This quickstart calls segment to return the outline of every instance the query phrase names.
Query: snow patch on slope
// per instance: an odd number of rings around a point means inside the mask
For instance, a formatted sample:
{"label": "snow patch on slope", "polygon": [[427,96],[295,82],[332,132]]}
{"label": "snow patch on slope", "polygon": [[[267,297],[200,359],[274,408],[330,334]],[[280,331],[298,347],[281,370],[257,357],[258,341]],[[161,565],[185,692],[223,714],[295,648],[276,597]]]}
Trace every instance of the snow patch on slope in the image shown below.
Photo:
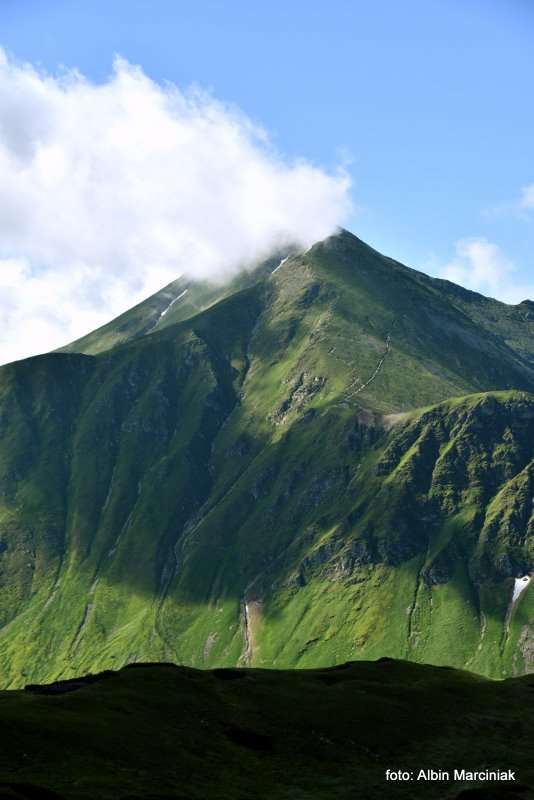
{"label": "snow patch on slope", "polygon": [[514,584],[512,599],[512,604],[515,604],[524,590],[528,587],[532,576],[526,575],[515,579]]}
{"label": "snow patch on slope", "polygon": [[280,262],[276,268],[272,271],[271,275],[273,275],[282,267],[284,263],[288,260],[289,256],[285,256],[287,257],[282,258]]}
{"label": "snow patch on slope", "polygon": [[162,311],[160,315],[160,319],[163,318],[174,305],[180,299],[185,296],[185,295],[188,291],[187,287],[186,289],[170,302],[168,306]]}

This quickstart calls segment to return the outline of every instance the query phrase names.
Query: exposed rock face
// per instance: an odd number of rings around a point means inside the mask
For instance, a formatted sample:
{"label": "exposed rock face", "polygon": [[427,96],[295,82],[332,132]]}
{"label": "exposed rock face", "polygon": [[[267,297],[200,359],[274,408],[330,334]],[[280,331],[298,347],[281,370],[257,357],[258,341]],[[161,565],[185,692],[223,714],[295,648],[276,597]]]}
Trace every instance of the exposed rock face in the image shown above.
{"label": "exposed rock face", "polygon": [[311,376],[304,372],[291,381],[289,388],[289,394],[281,404],[270,416],[273,422],[278,425],[283,424],[288,420],[290,416],[299,412],[319,393],[326,383],[326,378],[321,376]]}

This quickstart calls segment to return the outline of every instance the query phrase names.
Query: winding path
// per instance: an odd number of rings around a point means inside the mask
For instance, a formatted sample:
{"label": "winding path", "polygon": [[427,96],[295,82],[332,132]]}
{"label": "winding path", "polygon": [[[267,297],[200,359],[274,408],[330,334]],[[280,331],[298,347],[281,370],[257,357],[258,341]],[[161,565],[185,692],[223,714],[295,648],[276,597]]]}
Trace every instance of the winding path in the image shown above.
{"label": "winding path", "polygon": [[344,399],[348,400],[359,394],[371,384],[376,378],[380,372],[387,356],[391,348],[391,335],[388,331],[386,339],[386,347],[384,352],[377,364],[374,371],[368,380],[356,389],[346,395]]}

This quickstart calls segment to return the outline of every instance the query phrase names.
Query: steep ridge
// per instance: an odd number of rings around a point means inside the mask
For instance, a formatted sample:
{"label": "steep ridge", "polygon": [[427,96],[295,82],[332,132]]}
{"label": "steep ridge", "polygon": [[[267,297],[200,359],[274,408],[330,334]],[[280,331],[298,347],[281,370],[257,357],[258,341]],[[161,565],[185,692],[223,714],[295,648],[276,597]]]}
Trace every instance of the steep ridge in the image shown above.
{"label": "steep ridge", "polygon": [[131,337],[112,347],[106,333],[78,346],[98,354],[56,353],[8,365],[0,370],[0,673],[5,686],[66,676],[140,660],[171,660],[196,666],[233,665],[319,666],[384,655],[462,666],[496,677],[533,669],[532,590],[530,584],[511,609],[514,580],[533,571],[531,506],[534,414],[533,320],[524,310],[469,295],[469,313],[462,293],[384,257],[344,231],[304,253],[273,261],[206,310],[173,323],[180,302],[161,315],[185,289],[179,281],[165,297],[166,306],[148,304],[164,323],[146,330],[135,326]]}
{"label": "steep ridge", "polygon": [[279,265],[282,260],[294,252],[295,248],[288,248],[278,252],[270,258],[238,271],[237,275],[230,280],[223,282],[194,281],[184,276],[172,282],[142,302],[98,329],[58,350],[58,352],[77,352],[89,355],[95,355],[163,328],[190,318],[229,296],[255,284],[264,276],[269,274]]}

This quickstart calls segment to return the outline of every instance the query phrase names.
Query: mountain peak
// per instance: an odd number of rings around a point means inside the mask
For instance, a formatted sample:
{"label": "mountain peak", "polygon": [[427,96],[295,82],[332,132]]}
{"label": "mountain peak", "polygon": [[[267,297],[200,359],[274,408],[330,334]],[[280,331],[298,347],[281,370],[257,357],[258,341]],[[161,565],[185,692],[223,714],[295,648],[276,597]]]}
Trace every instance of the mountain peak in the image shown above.
{"label": "mountain peak", "polygon": [[[118,666],[129,660],[178,660],[191,665],[311,666],[386,655],[458,665],[498,676],[532,668],[531,638],[521,613],[532,594],[529,587],[514,600],[514,578],[533,569],[530,528],[534,454],[534,326],[526,311],[477,296],[466,298],[446,285],[382,256],[349,232],[342,231],[301,254],[277,256],[221,286],[178,279],[141,305],[70,347],[71,353],[30,359],[0,370],[0,624],[5,625],[0,670],[5,682],[37,681]],[[75,351],[96,353],[88,359]]]}

